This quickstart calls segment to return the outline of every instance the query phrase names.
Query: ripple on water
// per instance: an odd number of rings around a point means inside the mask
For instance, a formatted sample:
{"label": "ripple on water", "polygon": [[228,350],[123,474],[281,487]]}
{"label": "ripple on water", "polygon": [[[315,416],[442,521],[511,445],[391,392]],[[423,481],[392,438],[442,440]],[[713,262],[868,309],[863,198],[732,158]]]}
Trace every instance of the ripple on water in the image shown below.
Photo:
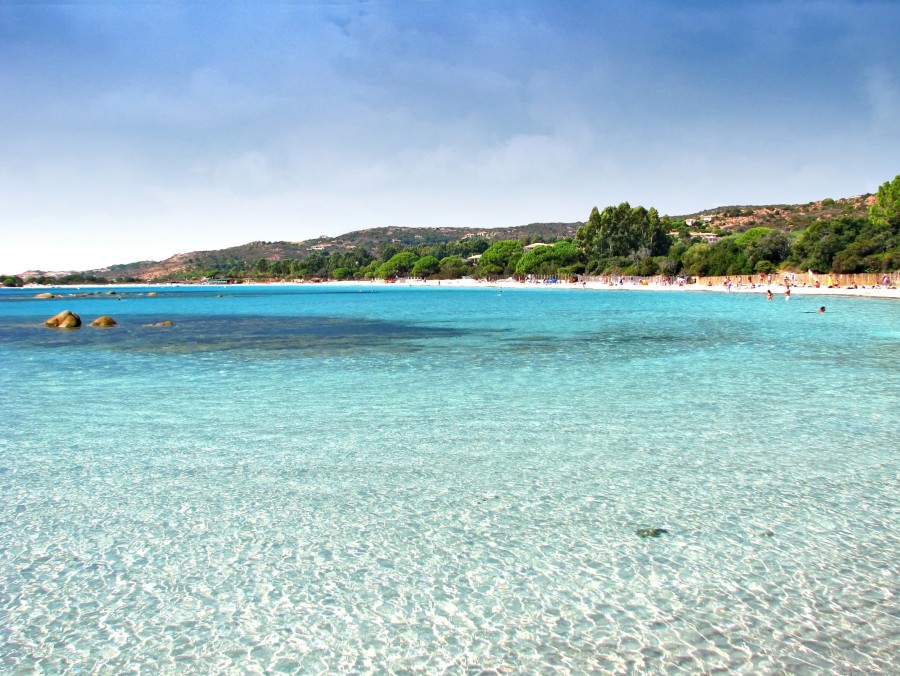
{"label": "ripple on water", "polygon": [[[0,405],[0,672],[235,673],[484,671],[490,673],[587,672],[892,673],[898,644],[896,564],[900,477],[892,450],[900,428],[892,415],[900,376],[864,327],[883,332],[892,320],[871,309],[866,323],[843,326],[819,337],[836,351],[815,348],[815,360],[791,356],[816,337],[793,338],[801,320],[731,298],[704,298],[702,317],[676,299],[645,298],[607,313],[609,298],[530,302],[508,293],[500,306],[454,296],[459,327],[442,314],[440,332],[422,318],[442,313],[434,298],[398,296],[390,313],[331,322],[288,320],[275,338],[259,319],[228,336],[226,323],[211,319],[195,336],[199,345],[162,349],[177,333],[155,334],[159,343],[140,345],[138,333],[91,333],[81,346],[0,342],[2,383],[19,383]],[[852,383],[876,382],[880,405]],[[861,359],[845,362],[846,331]],[[629,314],[632,308],[666,325],[646,325]],[[741,303],[741,324],[728,324],[733,301]],[[644,528],[665,530],[656,537],[638,537]],[[851,385],[836,391],[839,374]]]}

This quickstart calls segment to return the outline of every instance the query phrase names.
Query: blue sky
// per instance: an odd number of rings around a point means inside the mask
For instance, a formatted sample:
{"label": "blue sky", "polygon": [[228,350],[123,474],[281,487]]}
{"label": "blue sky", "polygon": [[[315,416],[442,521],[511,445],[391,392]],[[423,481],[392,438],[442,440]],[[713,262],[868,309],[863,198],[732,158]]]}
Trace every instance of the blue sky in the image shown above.
{"label": "blue sky", "polygon": [[377,226],[462,226],[479,228],[586,219],[592,207],[628,201],[675,215],[731,204],[793,203],[872,192],[900,171],[900,3],[888,1],[563,1],[181,2],[0,1],[0,272],[91,268],[261,240],[295,240]]}

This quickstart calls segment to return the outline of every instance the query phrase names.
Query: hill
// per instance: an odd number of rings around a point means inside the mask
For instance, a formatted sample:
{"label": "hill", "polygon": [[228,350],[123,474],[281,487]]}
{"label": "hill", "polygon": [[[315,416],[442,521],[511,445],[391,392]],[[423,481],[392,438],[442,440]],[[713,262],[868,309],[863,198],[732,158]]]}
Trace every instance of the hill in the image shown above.
{"label": "hill", "polygon": [[90,271],[94,275],[116,278],[132,277],[151,280],[170,276],[192,269],[215,268],[226,269],[240,264],[251,265],[262,258],[272,261],[287,259],[300,259],[314,252],[338,253],[360,247],[374,254],[383,247],[391,244],[401,247],[420,245],[433,246],[473,237],[483,237],[490,241],[527,238],[532,240],[574,237],[582,222],[569,223],[537,223],[507,228],[479,229],[452,227],[429,228],[389,227],[374,228],[355,231],[336,237],[322,237],[296,242],[275,242],[257,241],[238,246],[218,250],[198,251],[177,254],[163,261],[145,261],[116,265]]}
{"label": "hill", "polygon": [[875,201],[875,195],[868,194],[848,198],[832,199],[828,198],[818,201],[794,205],[736,206],[726,206],[686,215],[673,217],[673,220],[695,221],[712,229],[718,229],[730,232],[741,232],[754,227],[767,227],[785,232],[789,232],[803,229],[817,221],[827,221],[843,216],[868,217],[869,208]]}
{"label": "hill", "polygon": [[[360,247],[373,254],[390,245],[401,247],[421,245],[434,246],[480,236],[492,242],[505,239],[552,240],[574,236],[582,222],[569,223],[536,223],[513,227],[482,229],[455,227],[421,228],[407,227],[382,227],[359,230],[335,237],[322,237],[294,242],[278,241],[274,242],[258,241],[223,249],[180,253],[162,261],[145,261],[116,265],[87,272],[93,275],[115,278],[137,278],[149,280],[173,277],[191,270],[249,266],[261,259],[272,261],[303,258],[316,252],[339,253]],[[801,230],[818,221],[827,221],[843,216],[866,217],[875,195],[867,194],[848,198],[829,199],[794,205],[745,205],[725,206],[673,217],[673,221],[685,221],[693,230],[739,232],[762,226],[788,233]]]}

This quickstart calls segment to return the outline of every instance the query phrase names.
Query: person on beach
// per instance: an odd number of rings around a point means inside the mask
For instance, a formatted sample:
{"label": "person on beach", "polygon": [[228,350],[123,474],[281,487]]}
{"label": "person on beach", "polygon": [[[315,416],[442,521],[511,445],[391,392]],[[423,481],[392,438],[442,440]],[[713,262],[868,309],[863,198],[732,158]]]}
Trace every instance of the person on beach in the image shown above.
{"label": "person on beach", "polygon": [[771,301],[773,298],[773,294],[771,290],[769,290],[771,289],[767,290],[767,301]]}
{"label": "person on beach", "polygon": [[789,283],[786,287],[785,296],[785,301],[790,300],[791,290],[790,291],[790,287]]}

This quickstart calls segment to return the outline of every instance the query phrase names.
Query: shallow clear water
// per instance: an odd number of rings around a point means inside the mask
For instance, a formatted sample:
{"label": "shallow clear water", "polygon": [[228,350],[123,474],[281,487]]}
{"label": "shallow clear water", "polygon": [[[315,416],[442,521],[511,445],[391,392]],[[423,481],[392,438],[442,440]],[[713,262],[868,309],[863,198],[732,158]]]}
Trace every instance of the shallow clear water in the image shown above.
{"label": "shallow clear water", "polygon": [[[812,313],[823,301],[812,296],[766,302],[761,296],[616,291],[296,287],[167,289],[150,298],[139,292],[35,301],[32,290],[0,291],[0,672],[94,673],[397,672],[791,672],[890,673],[900,650],[900,526],[900,303],[828,297],[826,315]],[[120,322],[114,329],[50,330],[40,322],[66,307],[89,320],[106,313]],[[660,538],[640,538],[641,528],[663,528]]]}

